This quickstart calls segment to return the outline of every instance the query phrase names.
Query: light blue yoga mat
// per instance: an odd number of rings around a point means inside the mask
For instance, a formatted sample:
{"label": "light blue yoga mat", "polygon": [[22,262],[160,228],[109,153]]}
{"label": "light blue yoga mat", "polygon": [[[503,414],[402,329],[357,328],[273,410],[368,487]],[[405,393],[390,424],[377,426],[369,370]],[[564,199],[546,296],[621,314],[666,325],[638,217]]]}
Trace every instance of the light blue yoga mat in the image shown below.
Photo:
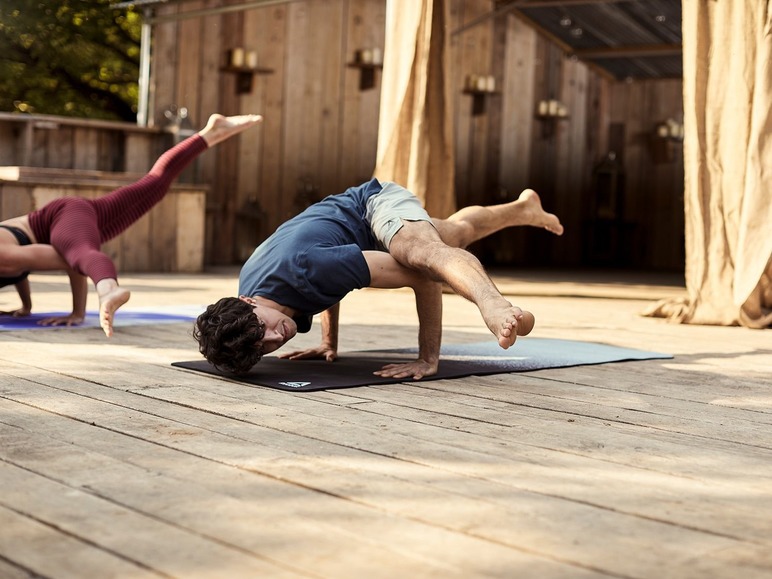
{"label": "light blue yoga mat", "polygon": [[[438,374],[422,380],[450,379],[468,376],[532,371],[544,369],[636,360],[669,359],[671,355],[590,342],[536,338],[520,338],[512,348],[503,351],[494,340],[466,344],[443,345]],[[294,391],[309,391],[401,382],[410,380],[383,378],[371,374],[386,364],[415,358],[416,348],[395,350],[346,352],[339,353],[339,359],[332,363],[319,360],[284,360],[268,355],[247,374],[237,376],[219,371],[202,359],[183,362],[174,362],[173,366],[228,378],[247,384]]]}

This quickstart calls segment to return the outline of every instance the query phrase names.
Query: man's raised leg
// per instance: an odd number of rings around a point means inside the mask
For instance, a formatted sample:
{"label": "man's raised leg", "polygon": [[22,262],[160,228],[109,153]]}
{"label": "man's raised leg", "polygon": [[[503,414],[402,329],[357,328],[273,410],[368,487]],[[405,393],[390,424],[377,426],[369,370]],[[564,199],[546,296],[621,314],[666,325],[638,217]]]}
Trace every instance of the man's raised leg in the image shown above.
{"label": "man's raised leg", "polygon": [[476,304],[487,326],[497,339],[500,346],[506,349],[515,343],[517,336],[527,335],[532,329],[535,321],[532,314],[513,305],[501,295],[477,258],[468,251],[445,244],[431,223],[422,222],[404,222],[403,226],[392,239],[388,251],[401,265],[422,271],[432,279],[445,282],[458,294]]}
{"label": "man's raised leg", "polygon": [[538,194],[530,189],[525,189],[517,200],[503,204],[487,206],[471,206],[463,208],[446,219],[433,219],[434,224],[442,239],[449,246],[463,248],[500,230],[515,226],[529,226],[543,228],[557,235],[562,235],[563,227],[557,216],[544,210]]}

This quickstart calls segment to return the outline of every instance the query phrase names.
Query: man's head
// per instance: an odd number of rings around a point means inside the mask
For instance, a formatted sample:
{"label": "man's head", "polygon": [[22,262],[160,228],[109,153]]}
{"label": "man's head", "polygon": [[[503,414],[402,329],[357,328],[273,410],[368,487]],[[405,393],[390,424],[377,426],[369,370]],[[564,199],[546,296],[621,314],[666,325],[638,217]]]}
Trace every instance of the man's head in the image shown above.
{"label": "man's head", "polygon": [[200,351],[208,361],[221,370],[237,373],[245,373],[259,361],[263,355],[275,351],[297,334],[297,326],[292,318],[267,305],[259,305],[255,298],[242,296],[223,298],[209,307],[198,317],[193,332],[194,338],[198,341]]}

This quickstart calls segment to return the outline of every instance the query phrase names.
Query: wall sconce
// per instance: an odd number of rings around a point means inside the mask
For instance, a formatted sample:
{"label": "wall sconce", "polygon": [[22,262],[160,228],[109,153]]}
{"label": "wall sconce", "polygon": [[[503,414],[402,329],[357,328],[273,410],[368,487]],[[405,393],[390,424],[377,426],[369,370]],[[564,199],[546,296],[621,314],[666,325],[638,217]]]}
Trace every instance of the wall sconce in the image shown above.
{"label": "wall sconce", "polygon": [[372,47],[374,48],[360,49],[355,52],[354,61],[347,66],[360,69],[360,90],[365,90],[374,88],[375,84],[375,71],[383,67],[383,51],[378,47]]}
{"label": "wall sconce", "polygon": [[683,123],[677,121],[669,117],[666,121],[659,123],[656,127],[656,136],[660,139],[679,142],[682,142],[684,138],[684,128]]}
{"label": "wall sconce", "polygon": [[536,118],[542,122],[542,134],[543,138],[551,138],[555,134],[557,122],[568,119],[568,109],[566,105],[555,99],[538,101]]}
{"label": "wall sconce", "polygon": [[366,65],[383,66],[383,53],[379,46],[367,49],[360,49],[355,52],[355,63]]}
{"label": "wall sconce", "polygon": [[228,66],[235,69],[245,68],[251,70],[257,69],[258,60],[256,51],[248,51],[240,47],[236,47],[228,51]]}
{"label": "wall sconce", "polygon": [[236,76],[236,90],[237,94],[246,94],[252,91],[253,82],[255,74],[269,74],[273,72],[272,70],[258,67],[258,55],[256,51],[252,50],[246,50],[240,46],[227,50],[226,57],[226,65],[220,69],[225,72],[234,73]]}
{"label": "wall sconce", "polygon": [[477,75],[471,74],[466,76],[465,81],[465,92],[472,93],[496,93],[496,80],[494,76],[490,75]]}
{"label": "wall sconce", "polygon": [[472,106],[472,116],[477,116],[485,113],[487,96],[497,94],[496,85],[496,78],[492,75],[482,75],[468,74],[465,79],[464,88],[463,93],[472,95],[473,99]]}
{"label": "wall sconce", "polygon": [[677,145],[682,144],[684,137],[684,127],[682,123],[671,118],[657,124],[653,133],[650,139],[651,145],[652,158],[655,163],[673,163],[676,159],[676,153]]}
{"label": "wall sconce", "polygon": [[537,117],[541,119],[564,119],[568,118],[568,109],[566,105],[555,99],[550,99],[548,100],[542,100],[538,103],[537,110]]}

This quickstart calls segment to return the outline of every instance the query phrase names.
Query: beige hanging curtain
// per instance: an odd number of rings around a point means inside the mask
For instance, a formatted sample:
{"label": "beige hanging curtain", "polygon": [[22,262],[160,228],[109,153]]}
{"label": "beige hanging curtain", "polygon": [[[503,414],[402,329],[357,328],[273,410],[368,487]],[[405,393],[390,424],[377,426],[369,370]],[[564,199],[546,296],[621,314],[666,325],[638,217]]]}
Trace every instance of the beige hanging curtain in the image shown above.
{"label": "beige hanging curtain", "polygon": [[387,21],[376,168],[374,174],[380,181],[393,181],[409,189],[422,200],[427,211],[434,217],[446,217],[455,211],[454,174],[450,89],[448,71],[449,43],[447,24],[447,0],[388,0]]}
{"label": "beige hanging curtain", "polygon": [[682,0],[683,19],[685,208],[686,228],[686,281],[688,296],[686,300],[660,302],[647,313],[688,323],[744,326],[762,328],[772,326],[772,151],[772,0]]}

